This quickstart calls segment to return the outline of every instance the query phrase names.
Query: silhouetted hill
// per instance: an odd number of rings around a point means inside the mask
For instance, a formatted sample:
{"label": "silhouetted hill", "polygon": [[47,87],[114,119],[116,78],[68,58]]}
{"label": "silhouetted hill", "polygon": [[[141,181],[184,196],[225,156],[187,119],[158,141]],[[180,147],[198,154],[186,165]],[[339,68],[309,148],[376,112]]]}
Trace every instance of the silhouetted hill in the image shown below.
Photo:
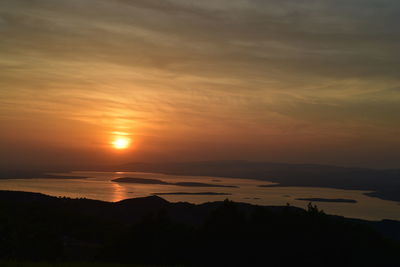
{"label": "silhouetted hill", "polygon": [[160,173],[180,175],[214,176],[237,178],[250,178],[279,183],[279,186],[293,186],[324,187],[342,189],[374,191],[375,192],[366,194],[372,197],[378,197],[382,199],[389,200],[400,201],[400,170],[379,170],[364,168],[354,168],[312,164],[293,164],[245,161],[207,161],[203,162],[188,162],[166,163],[131,163],[113,167],[107,170],[121,171],[159,172]]}
{"label": "silhouetted hill", "polygon": [[309,266],[396,266],[400,248],[398,243],[388,237],[399,238],[400,223],[393,221],[372,222],[327,215],[310,204],[306,210],[289,206],[281,207],[265,207],[227,201],[206,203],[199,205],[184,203],[171,203],[157,196],[124,200],[114,203],[84,199],[57,198],[35,193],[7,191],[0,191],[0,260],[75,261],[79,260],[150,264],[160,264],[206,266],[298,266],[305,264]]}

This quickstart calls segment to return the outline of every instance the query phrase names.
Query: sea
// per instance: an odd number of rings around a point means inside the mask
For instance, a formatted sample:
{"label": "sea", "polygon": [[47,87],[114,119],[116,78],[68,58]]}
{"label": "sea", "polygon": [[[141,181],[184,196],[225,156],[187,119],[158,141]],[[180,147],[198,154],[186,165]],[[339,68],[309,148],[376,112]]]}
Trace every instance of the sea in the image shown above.
{"label": "sea", "polygon": [[[228,199],[234,201],[269,206],[276,206],[289,205],[302,208],[306,208],[310,201],[301,199],[344,199],[357,201],[355,203],[345,202],[328,202],[312,201],[318,208],[329,214],[376,221],[385,219],[400,220],[400,203],[367,196],[368,191],[352,190],[312,187],[281,187],[273,183],[252,179],[245,179],[203,176],[184,176],[155,173],[135,172],[110,172],[81,171],[69,173],[57,173],[60,177],[55,179],[37,177],[29,179],[0,179],[0,190],[10,190],[36,192],[59,197],[84,198],[115,202],[130,198],[144,197],[153,195],[157,195],[171,202],[187,202],[197,204]],[[126,177],[161,180],[167,184],[141,184],[116,182],[111,180]],[[225,186],[233,187],[206,187],[173,185],[180,182],[205,183],[210,185]],[[67,176],[84,176],[90,178],[65,179],[61,177]],[[265,185],[275,185],[270,187]]]}

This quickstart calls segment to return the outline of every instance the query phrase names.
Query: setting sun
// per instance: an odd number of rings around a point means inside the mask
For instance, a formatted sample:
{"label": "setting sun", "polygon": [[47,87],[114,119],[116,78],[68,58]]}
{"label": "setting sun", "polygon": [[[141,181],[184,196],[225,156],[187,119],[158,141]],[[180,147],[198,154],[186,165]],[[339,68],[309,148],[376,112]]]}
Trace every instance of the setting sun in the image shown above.
{"label": "setting sun", "polygon": [[131,141],[130,138],[124,137],[117,137],[112,143],[112,144],[115,149],[127,149],[130,145]]}

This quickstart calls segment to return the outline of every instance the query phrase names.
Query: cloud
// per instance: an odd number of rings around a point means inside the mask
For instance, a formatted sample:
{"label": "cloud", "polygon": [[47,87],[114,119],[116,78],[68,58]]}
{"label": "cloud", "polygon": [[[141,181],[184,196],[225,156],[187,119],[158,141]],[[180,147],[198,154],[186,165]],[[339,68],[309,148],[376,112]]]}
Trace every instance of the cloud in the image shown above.
{"label": "cloud", "polygon": [[[56,2],[51,0],[5,0],[0,3],[0,100],[2,117],[15,118],[23,116],[34,117],[34,113],[56,115],[67,120],[72,119],[110,127],[129,126],[144,135],[162,135],[158,130],[162,129],[172,136],[184,135],[200,141],[204,136],[213,135],[216,143],[226,133],[237,133],[236,139],[243,138],[247,140],[255,131],[265,135],[322,136],[357,135],[361,128],[376,129],[370,133],[399,131],[399,101],[400,39],[399,16],[400,4],[393,0],[288,0],[221,0],[217,1],[159,0],[65,0]],[[390,143],[396,137],[389,137],[386,142]],[[382,136],[376,133],[376,141]]]}

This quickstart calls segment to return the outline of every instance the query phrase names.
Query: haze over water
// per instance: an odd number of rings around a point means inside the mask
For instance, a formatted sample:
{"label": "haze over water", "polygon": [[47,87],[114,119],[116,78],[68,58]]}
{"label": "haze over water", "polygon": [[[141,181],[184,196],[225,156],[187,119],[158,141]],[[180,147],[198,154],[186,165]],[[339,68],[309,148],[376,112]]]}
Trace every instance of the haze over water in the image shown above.
{"label": "haze over water", "polygon": [[[370,197],[364,195],[365,191],[332,189],[328,188],[302,187],[259,187],[259,185],[274,184],[258,180],[214,177],[190,176],[178,176],[154,173],[132,172],[74,172],[73,175],[82,176],[88,176],[93,178],[81,179],[24,179],[0,180],[0,190],[16,190],[45,193],[54,196],[63,196],[75,198],[87,198],[114,202],[129,198],[143,197],[159,193],[175,193],[179,192],[190,193],[212,192],[227,193],[232,195],[161,195],[164,199],[174,202],[184,201],[198,204],[213,201],[221,201],[225,199],[261,205],[276,205],[281,206],[289,203],[294,206],[305,208],[309,201],[295,200],[299,198],[353,199],[358,203],[336,203],[312,202],[328,213],[354,218],[359,218],[371,220],[391,219],[400,220],[400,206],[398,202],[388,201]],[[112,182],[111,180],[121,177],[131,177],[162,180],[169,183],[184,182],[198,182],[210,184],[238,186],[238,188],[216,187],[190,187],[170,185],[148,184],[133,184]]]}

